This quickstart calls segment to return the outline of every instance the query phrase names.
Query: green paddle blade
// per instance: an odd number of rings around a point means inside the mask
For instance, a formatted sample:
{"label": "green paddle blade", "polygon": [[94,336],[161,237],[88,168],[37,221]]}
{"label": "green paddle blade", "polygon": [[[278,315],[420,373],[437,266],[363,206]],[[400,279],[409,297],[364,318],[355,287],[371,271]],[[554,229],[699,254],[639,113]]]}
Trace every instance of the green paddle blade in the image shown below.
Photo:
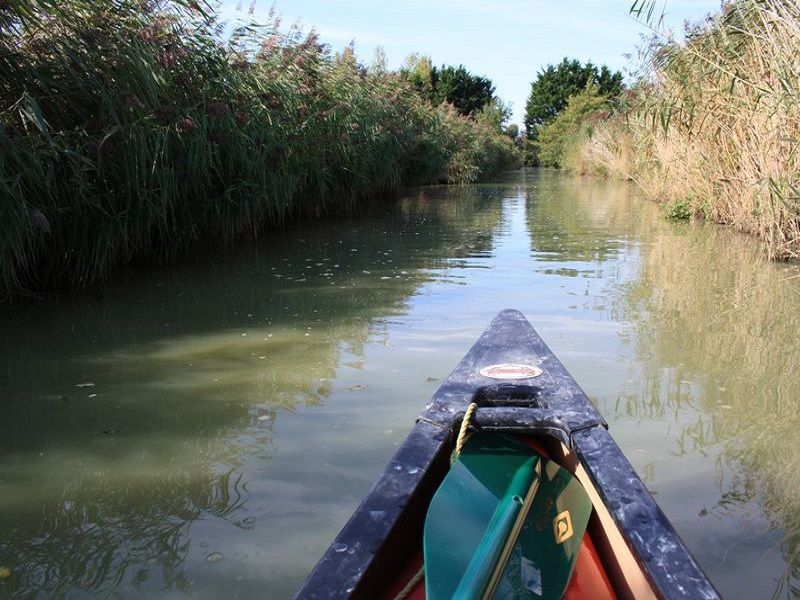
{"label": "green paddle blade", "polygon": [[516,525],[529,491],[539,478],[539,457],[508,436],[493,434],[471,436],[431,501],[426,519],[424,533],[424,554],[426,577],[426,597],[430,600],[461,598],[481,598],[492,580],[508,540]]}
{"label": "green paddle blade", "polygon": [[570,474],[510,436],[493,433],[472,435],[431,501],[424,528],[424,547],[426,595],[430,600],[457,598],[560,598],[566,588],[591,510],[591,504],[582,487]]}
{"label": "green paddle blade", "polygon": [[592,503],[582,485],[567,471],[552,461],[543,458],[543,471],[538,491],[514,549],[507,563],[494,597],[505,599],[539,598],[556,600],[563,596],[569,583],[592,510]]}

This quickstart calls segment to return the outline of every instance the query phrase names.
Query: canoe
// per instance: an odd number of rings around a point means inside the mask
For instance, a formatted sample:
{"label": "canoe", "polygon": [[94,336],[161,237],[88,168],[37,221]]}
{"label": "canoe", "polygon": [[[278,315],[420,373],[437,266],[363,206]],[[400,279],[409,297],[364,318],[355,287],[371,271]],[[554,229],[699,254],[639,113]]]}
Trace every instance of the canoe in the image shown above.
{"label": "canoe", "polygon": [[544,598],[672,598],[711,599],[720,597],[607,430],[608,425],[572,377],[521,313],[508,309],[498,315],[434,395],[409,434],[365,498],[297,592],[299,599],[364,598]]}

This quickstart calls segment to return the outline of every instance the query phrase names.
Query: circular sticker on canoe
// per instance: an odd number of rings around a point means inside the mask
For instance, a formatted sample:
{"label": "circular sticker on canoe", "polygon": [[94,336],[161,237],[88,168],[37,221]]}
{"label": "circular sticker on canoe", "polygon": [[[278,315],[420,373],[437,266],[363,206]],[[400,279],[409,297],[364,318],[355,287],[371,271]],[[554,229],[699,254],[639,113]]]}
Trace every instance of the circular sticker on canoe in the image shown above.
{"label": "circular sticker on canoe", "polygon": [[479,372],[482,376],[495,379],[507,379],[512,380],[533,378],[542,374],[542,370],[535,366],[520,364],[507,363],[493,365],[482,368]]}

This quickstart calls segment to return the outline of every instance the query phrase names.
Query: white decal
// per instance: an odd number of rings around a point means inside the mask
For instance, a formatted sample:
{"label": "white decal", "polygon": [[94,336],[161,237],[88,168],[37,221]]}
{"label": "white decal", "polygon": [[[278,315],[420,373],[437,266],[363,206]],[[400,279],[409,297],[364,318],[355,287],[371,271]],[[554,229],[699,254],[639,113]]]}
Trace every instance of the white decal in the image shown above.
{"label": "white decal", "polygon": [[504,379],[513,380],[533,378],[542,374],[542,370],[535,366],[519,364],[497,364],[480,369],[479,373],[485,377],[496,379]]}

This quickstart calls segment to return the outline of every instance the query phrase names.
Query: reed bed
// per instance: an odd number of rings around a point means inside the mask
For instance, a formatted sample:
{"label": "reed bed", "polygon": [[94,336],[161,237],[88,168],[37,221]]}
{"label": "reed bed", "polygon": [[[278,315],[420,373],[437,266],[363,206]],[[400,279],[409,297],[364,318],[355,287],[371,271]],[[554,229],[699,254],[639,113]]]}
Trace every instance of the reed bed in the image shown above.
{"label": "reed bed", "polygon": [[312,32],[283,31],[277,17],[262,25],[243,23],[230,36],[205,5],[189,0],[162,1],[8,0],[0,6],[0,297],[16,291],[89,285],[131,261],[171,261],[197,247],[225,243],[243,236],[254,237],[299,215],[315,216],[395,193],[404,185],[431,182],[470,182],[490,172],[514,166],[519,158],[511,140],[489,126],[423,100],[399,74],[362,67],[350,49],[333,56]]}
{"label": "reed bed", "polygon": [[628,178],[636,182],[649,197],[666,205],[670,214],[677,217],[699,216],[763,238],[770,257],[781,259],[800,259],[800,209],[798,147],[800,137],[800,6],[790,0],[735,0],[727,4],[717,16],[689,29],[685,43],[655,41],[650,50],[650,70],[628,96],[625,111],[592,128],[592,137],[584,136],[570,154],[567,164],[575,170]]}

